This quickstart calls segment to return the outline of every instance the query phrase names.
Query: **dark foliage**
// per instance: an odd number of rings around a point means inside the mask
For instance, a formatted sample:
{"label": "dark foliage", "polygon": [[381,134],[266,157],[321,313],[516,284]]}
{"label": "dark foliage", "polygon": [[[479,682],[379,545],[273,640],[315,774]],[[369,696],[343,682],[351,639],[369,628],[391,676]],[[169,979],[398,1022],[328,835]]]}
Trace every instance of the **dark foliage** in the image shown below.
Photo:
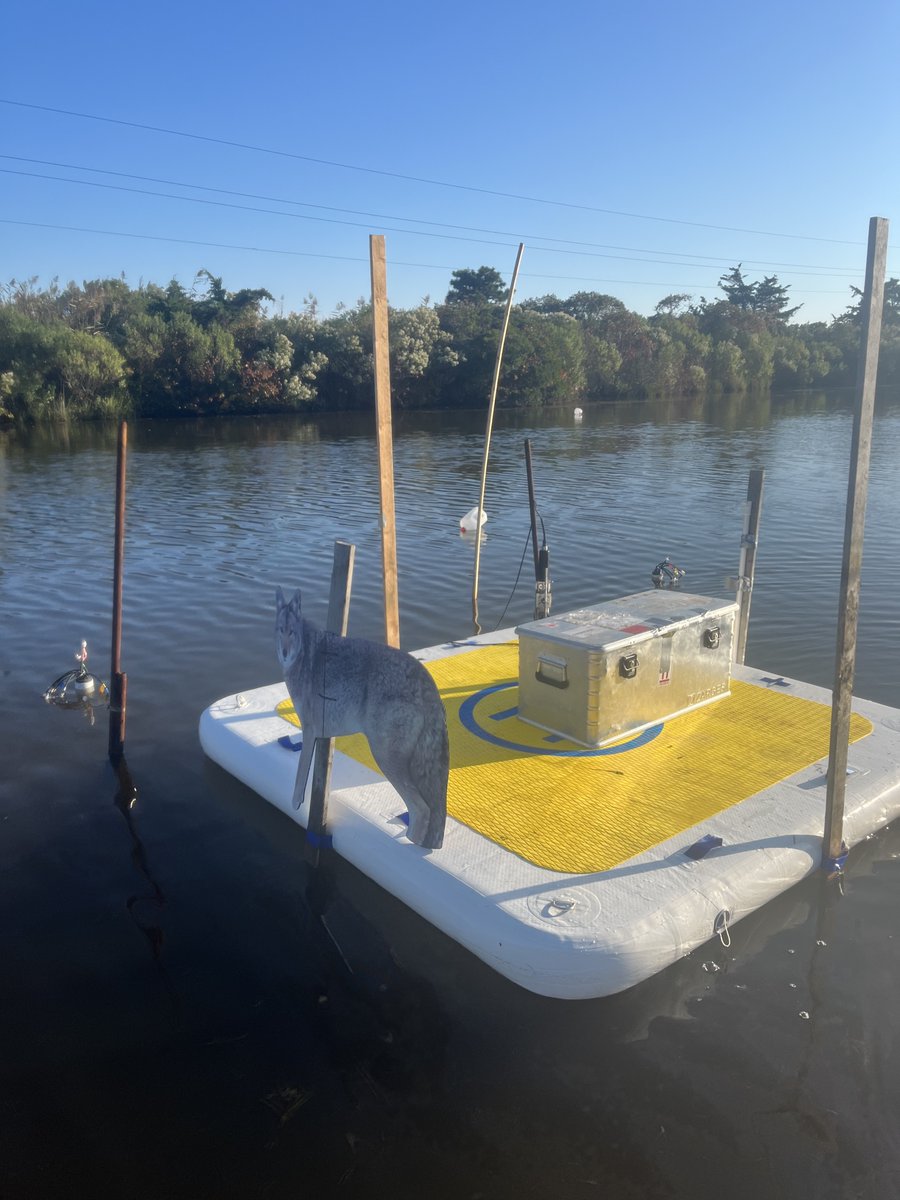
{"label": "dark foliage", "polygon": [[[0,417],[10,421],[133,414],[155,416],[359,409],[373,405],[371,308],[363,302],[322,319],[311,297],[302,313],[273,314],[271,293],[262,288],[227,291],[221,278],[203,269],[188,290],[177,281],[131,287],[120,277],[38,288],[35,280],[11,283],[0,289]],[[513,307],[498,394],[499,404],[513,408],[612,396],[843,385],[854,382],[859,343],[860,293],[853,287],[848,309],[828,323],[790,324],[799,307],[789,305],[788,289],[772,275],[750,283],[738,264],[720,278],[724,298],[693,304],[685,293],[664,297],[649,318],[630,311],[614,296],[584,291],[563,299],[550,294]],[[496,269],[455,270],[445,302],[390,313],[392,394],[397,407],[481,407],[487,404],[495,363],[506,287]],[[900,383],[900,280],[886,283],[880,380]]]}

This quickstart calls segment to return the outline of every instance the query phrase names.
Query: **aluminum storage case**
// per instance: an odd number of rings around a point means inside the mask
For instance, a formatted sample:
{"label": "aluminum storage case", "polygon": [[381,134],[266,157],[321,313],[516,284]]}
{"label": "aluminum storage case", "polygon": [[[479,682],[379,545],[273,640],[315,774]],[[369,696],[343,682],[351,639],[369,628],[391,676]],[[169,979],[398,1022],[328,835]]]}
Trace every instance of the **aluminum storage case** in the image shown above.
{"label": "aluminum storage case", "polygon": [[736,602],[662,589],[638,593],[597,606],[524,624],[516,629],[519,639],[519,716],[529,723],[586,746],[598,747],[729,695]]}

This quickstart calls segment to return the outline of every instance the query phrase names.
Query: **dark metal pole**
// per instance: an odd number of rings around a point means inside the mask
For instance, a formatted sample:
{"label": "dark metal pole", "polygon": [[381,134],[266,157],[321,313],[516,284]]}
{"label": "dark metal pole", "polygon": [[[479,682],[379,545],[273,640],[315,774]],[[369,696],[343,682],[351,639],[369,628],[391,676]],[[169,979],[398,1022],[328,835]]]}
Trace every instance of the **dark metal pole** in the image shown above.
{"label": "dark metal pole", "polygon": [[525,439],[525,454],[531,528],[535,574],[535,578],[538,579],[539,567],[539,552],[537,534],[537,520],[536,503],[534,489],[531,444],[531,439]]}
{"label": "dark metal pole", "polygon": [[870,221],[865,287],[861,307],[862,326],[848,489],[839,609],[826,802],[824,845],[825,864],[836,862],[842,854],[842,835],[850,724],[857,637],[861,567],[876,384],[882,317],[889,222],[885,218],[872,217]]}
{"label": "dark metal pole", "polygon": [[537,533],[537,509],[534,488],[533,471],[530,439],[525,440],[526,469],[528,486],[530,515],[535,577],[535,592],[534,619],[539,620],[549,616],[551,604],[551,585],[549,569],[549,552],[545,541],[539,549]]}
{"label": "dark metal pole", "polygon": [[127,421],[120,421],[118,433],[117,452],[114,578],[111,648],[109,733],[108,752],[112,759],[122,756],[125,739],[127,678],[121,671],[122,609],[125,515],[127,450]]}

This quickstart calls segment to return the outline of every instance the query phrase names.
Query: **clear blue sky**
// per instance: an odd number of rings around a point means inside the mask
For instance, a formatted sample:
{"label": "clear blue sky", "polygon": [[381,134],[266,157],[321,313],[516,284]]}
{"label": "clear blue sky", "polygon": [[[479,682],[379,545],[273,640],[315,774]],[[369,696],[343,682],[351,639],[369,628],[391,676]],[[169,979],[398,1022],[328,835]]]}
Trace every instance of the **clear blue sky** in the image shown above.
{"label": "clear blue sky", "polygon": [[[847,305],[850,283],[862,284],[869,217],[894,217],[893,244],[898,242],[900,5],[894,0],[756,0],[752,3],[634,1],[398,3],[180,3],[75,5],[50,1],[7,9],[0,95],[0,167],[4,172],[0,218],[0,279],[78,280],[123,274],[131,285],[177,278],[188,287],[201,267],[223,277],[226,288],[266,287],[288,311],[313,293],[323,314],[369,293],[368,234],[387,236],[389,301],[402,307],[444,298],[452,269],[488,264],[509,278],[519,240],[526,242],[518,297],[586,290],[608,292],[643,314],[672,291],[713,298],[721,273],[740,261],[749,279],[777,274],[806,320],[828,319]],[[888,274],[900,275],[900,251],[890,251]]]}

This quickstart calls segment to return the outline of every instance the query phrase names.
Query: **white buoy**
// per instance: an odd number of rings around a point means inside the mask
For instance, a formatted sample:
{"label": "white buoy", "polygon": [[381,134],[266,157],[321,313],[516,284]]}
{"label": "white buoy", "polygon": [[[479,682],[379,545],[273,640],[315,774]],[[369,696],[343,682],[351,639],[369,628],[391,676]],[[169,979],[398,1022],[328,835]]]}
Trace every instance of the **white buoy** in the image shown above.
{"label": "white buoy", "polygon": [[583,411],[581,407],[576,407],[573,414],[576,419],[581,419],[583,415]]}
{"label": "white buoy", "polygon": [[487,520],[487,515],[483,509],[479,510],[477,506],[470,509],[459,521],[460,532],[472,532],[484,525]]}

